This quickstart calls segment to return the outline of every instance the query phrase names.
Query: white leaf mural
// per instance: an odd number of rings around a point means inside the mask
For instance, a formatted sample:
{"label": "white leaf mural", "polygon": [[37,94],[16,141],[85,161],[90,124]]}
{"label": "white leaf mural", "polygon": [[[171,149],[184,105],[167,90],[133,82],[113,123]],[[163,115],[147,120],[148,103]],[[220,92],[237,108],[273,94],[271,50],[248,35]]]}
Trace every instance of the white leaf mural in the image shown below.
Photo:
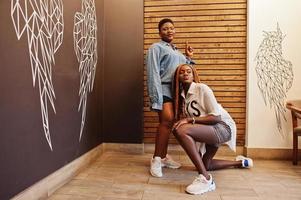
{"label": "white leaf mural", "polygon": [[11,16],[17,37],[19,41],[23,34],[27,35],[28,46],[31,68],[34,88],[37,82],[38,84],[40,98],[40,102],[42,118],[44,133],[50,148],[52,150],[51,138],[50,133],[48,114],[48,104],[50,104],[54,112],[56,112],[54,103],[55,95],[52,79],[52,68],[55,63],[54,56],[62,43],[63,39],[64,24],[63,19],[63,4],[61,0],[11,0]]}
{"label": "white leaf mural", "polygon": [[79,63],[80,83],[80,87],[79,92],[80,100],[78,110],[82,112],[81,125],[79,141],[81,139],[85,123],[87,109],[86,111],[88,91],[90,93],[93,89],[97,60],[97,30],[96,11],[95,4],[94,0],[83,0],[82,5],[81,12],[76,12],[74,19],[74,49]]}

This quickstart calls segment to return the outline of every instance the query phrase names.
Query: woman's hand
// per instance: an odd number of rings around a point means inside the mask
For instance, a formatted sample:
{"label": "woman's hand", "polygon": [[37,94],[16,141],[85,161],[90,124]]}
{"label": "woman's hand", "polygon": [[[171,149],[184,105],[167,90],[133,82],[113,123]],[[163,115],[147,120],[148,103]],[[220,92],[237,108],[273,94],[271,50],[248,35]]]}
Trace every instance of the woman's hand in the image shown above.
{"label": "woman's hand", "polygon": [[193,49],[189,44],[188,46],[188,41],[186,41],[185,52],[186,56],[190,58],[194,57],[193,56]]}
{"label": "woman's hand", "polygon": [[173,131],[178,129],[181,125],[190,123],[189,120],[189,118],[185,118],[183,119],[182,119],[178,121],[173,125],[172,130]]}

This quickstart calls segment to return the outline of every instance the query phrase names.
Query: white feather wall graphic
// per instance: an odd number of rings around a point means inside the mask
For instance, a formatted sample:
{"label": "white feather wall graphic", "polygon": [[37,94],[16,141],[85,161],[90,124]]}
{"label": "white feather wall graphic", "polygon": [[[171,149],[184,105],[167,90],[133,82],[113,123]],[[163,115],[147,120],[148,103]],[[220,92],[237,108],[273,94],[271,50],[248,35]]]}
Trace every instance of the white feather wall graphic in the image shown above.
{"label": "white feather wall graphic", "polygon": [[279,132],[282,130],[281,119],[286,120],[285,115],[285,102],[288,90],[292,87],[293,77],[292,63],[283,57],[282,44],[284,37],[280,28],[277,23],[277,31],[264,32],[264,38],[260,45],[255,59],[256,63],[256,72],[258,79],[258,86],[260,90],[266,105],[269,104],[270,108],[274,109],[275,115],[276,115],[277,125]]}
{"label": "white feather wall graphic", "polygon": [[44,133],[50,148],[52,151],[48,114],[48,104],[50,104],[54,112],[56,112],[54,103],[55,95],[52,79],[52,68],[55,63],[54,55],[57,51],[62,43],[64,26],[63,17],[63,4],[61,0],[11,0],[11,15],[17,38],[20,39],[25,34],[27,35],[28,47],[34,88],[37,82],[38,84],[41,110]]}
{"label": "white feather wall graphic", "polygon": [[80,100],[78,110],[82,112],[81,124],[80,135],[79,140],[81,140],[86,118],[86,111],[88,91],[90,93],[93,89],[97,60],[97,30],[96,11],[95,4],[94,0],[83,0],[82,5],[81,12],[76,12],[74,20],[74,49],[79,63],[80,83],[80,87],[79,92]]}

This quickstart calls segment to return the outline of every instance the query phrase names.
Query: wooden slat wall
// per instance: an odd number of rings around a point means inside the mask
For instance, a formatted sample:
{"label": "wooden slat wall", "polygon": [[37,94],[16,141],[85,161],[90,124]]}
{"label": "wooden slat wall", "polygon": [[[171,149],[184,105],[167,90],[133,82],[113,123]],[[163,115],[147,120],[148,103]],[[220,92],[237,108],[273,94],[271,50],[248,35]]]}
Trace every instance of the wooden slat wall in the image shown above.
{"label": "wooden slat wall", "polygon": [[[151,44],[160,40],[158,33],[157,26],[158,22],[163,18],[170,18],[175,22],[176,34],[174,42],[183,53],[186,40],[194,49],[194,59],[200,80],[212,88],[217,99],[231,115],[237,123],[237,145],[243,146],[245,141],[246,105],[246,8],[247,4],[246,0],[144,0],[144,54]],[[157,113],[149,111],[149,100],[147,95],[146,82],[146,72],[144,78],[144,143],[153,143],[157,129],[158,121]],[[176,143],[175,137],[171,136],[170,143]]]}

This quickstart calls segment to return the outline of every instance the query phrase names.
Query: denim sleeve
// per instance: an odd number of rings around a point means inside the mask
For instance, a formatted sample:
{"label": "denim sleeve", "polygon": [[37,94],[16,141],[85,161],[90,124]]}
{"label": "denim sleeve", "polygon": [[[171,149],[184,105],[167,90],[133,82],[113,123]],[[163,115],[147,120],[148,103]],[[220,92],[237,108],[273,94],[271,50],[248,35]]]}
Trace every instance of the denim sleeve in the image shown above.
{"label": "denim sleeve", "polygon": [[186,64],[196,65],[194,64],[196,64],[191,58],[186,56]]}
{"label": "denim sleeve", "polygon": [[163,103],[162,88],[161,80],[160,75],[160,50],[157,46],[153,46],[148,50],[147,59],[147,83],[148,93],[150,100],[151,104],[151,108],[155,110],[162,110]]}

